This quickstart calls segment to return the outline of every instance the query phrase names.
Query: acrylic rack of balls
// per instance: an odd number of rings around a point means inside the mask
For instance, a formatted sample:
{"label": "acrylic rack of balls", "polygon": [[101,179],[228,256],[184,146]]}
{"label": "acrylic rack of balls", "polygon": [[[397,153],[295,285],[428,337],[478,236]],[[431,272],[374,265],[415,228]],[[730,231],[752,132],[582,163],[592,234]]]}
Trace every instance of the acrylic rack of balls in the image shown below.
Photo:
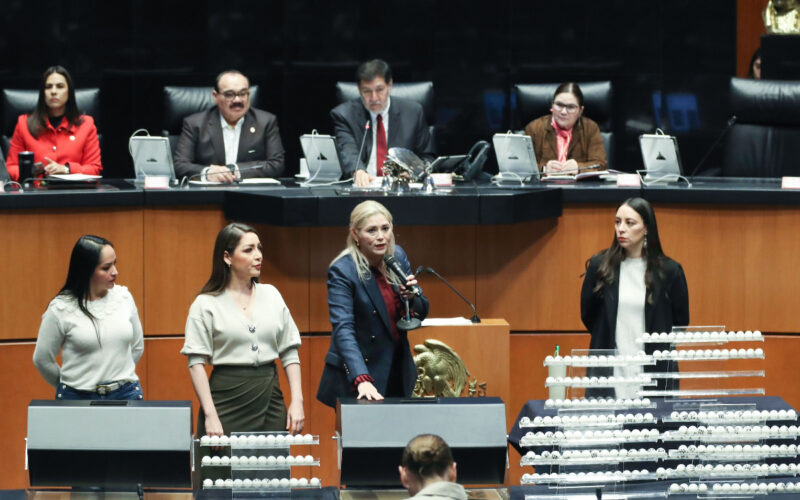
{"label": "acrylic rack of balls", "polygon": [[583,429],[597,427],[606,428],[604,427],[620,426],[627,424],[654,424],[657,420],[652,413],[648,412],[642,413],[623,413],[603,415],[604,414],[597,415],[589,414],[575,415],[537,416],[532,419],[528,416],[524,416],[519,420],[519,428],[554,427],[564,428],[571,427],[579,427]]}
{"label": "acrylic rack of balls", "polygon": [[705,331],[683,332],[659,332],[645,333],[637,338],[637,342],[644,343],[710,343],[744,342],[763,342],[764,338],[761,332],[757,330],[753,331]]}
{"label": "acrylic rack of balls", "polygon": [[710,361],[740,359],[765,359],[764,350],[761,348],[740,348],[738,349],[696,349],[674,350],[655,350],[651,356],[654,361],[670,360],[677,361]]}
{"label": "acrylic rack of balls", "polygon": [[319,437],[309,434],[300,435],[280,434],[249,434],[251,435],[211,436],[205,435],[200,438],[200,445],[213,447],[228,446],[244,449],[251,448],[282,448],[293,445],[312,445],[319,444]]}
{"label": "acrylic rack of balls", "polygon": [[521,484],[539,484],[543,483],[574,484],[601,483],[653,480],[656,479],[656,474],[645,469],[638,470],[610,471],[589,472],[545,473],[527,473],[522,475]]}
{"label": "acrylic rack of balls", "polygon": [[795,444],[787,444],[737,444],[717,445],[713,444],[707,445],[702,444],[694,445],[681,444],[677,449],[669,449],[669,457],[673,460],[699,460],[708,461],[712,460],[720,462],[729,461],[740,461],[745,460],[759,462],[767,458],[794,458],[800,454],[800,448]]}
{"label": "acrylic rack of balls", "polygon": [[544,366],[562,366],[585,367],[593,367],[600,366],[604,367],[619,366],[644,365],[650,365],[654,364],[652,357],[641,351],[634,355],[575,355],[557,356],[547,355],[544,361]]}
{"label": "acrylic rack of balls", "polygon": [[538,454],[532,451],[527,452],[521,459],[520,466],[554,465],[565,466],[582,465],[616,464],[634,462],[652,462],[666,459],[668,455],[664,448],[653,448],[623,449],[580,449],[553,451],[545,450]]}
{"label": "acrylic rack of balls", "polygon": [[283,470],[288,467],[299,466],[319,466],[320,462],[311,455],[283,456],[265,456],[204,456],[201,460],[201,466],[206,467],[218,466],[227,467],[231,467],[235,469],[244,468],[251,470],[256,470],[260,469],[267,470],[278,469]]}
{"label": "acrylic rack of balls", "polygon": [[704,464],[678,464],[673,468],[666,468],[659,467],[656,472],[659,479],[683,478],[698,478],[702,479],[717,478],[749,478],[775,476],[796,476],[798,472],[798,465],[794,463],[769,464],[765,463],[748,463]]}
{"label": "acrylic rack of balls", "polygon": [[314,477],[310,478],[300,477],[302,478],[262,479],[257,478],[233,479],[204,479],[203,484],[203,489],[220,489],[243,490],[255,491],[259,490],[286,491],[291,489],[314,488],[321,488],[321,482],[319,478]]}
{"label": "acrylic rack of balls", "polygon": [[545,387],[563,386],[576,388],[591,387],[612,387],[619,385],[653,386],[658,383],[646,375],[640,375],[631,377],[618,377],[614,376],[602,377],[589,376],[577,377],[558,377],[548,376],[545,381]]}
{"label": "acrylic rack of balls", "polygon": [[547,399],[544,404],[544,409],[585,409],[608,410],[624,410],[640,408],[656,408],[656,404],[648,398],[580,398],[578,399]]}
{"label": "acrylic rack of balls", "polygon": [[695,422],[711,424],[749,424],[763,423],[769,421],[797,421],[797,413],[794,409],[768,410],[754,410],[716,411],[672,411],[669,415],[662,418],[662,422]]}
{"label": "acrylic rack of balls", "polygon": [[797,439],[800,428],[795,425],[752,426],[748,425],[706,426],[689,426],[681,425],[678,430],[666,431],[661,434],[661,440],[666,441],[697,441],[706,443],[711,442],[750,442],[768,439]]}
{"label": "acrylic rack of balls", "polygon": [[559,446],[579,444],[584,445],[609,445],[639,442],[654,442],[660,440],[660,432],[656,428],[646,429],[601,430],[575,431],[547,431],[527,432],[520,440],[520,446],[524,447],[543,446]]}
{"label": "acrylic rack of balls", "polygon": [[[707,487],[711,497],[716,496],[752,496],[761,495],[792,494],[800,491],[800,483],[787,481],[771,482],[762,482],[745,483],[741,482],[716,482]],[[679,483],[677,488],[669,487],[669,492],[673,494],[682,493],[685,483]],[[690,485],[686,485],[687,492]]]}

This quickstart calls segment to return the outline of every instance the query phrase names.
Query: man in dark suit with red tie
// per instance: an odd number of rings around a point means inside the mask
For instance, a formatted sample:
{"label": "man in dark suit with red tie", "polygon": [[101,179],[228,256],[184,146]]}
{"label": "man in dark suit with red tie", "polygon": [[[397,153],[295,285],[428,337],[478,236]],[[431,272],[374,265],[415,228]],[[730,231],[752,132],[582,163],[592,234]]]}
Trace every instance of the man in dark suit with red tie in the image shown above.
{"label": "man in dark suit with red tie", "polygon": [[352,176],[355,186],[368,186],[372,178],[381,175],[381,168],[389,148],[398,147],[409,149],[421,156],[431,156],[434,152],[433,142],[425,120],[422,106],[417,102],[397,97],[390,97],[392,86],[392,76],[390,66],[383,60],[375,59],[361,64],[356,73],[360,97],[338,105],[331,112],[336,140],[343,172],[346,177]]}
{"label": "man in dark suit with red tie", "polygon": [[175,168],[177,177],[190,176],[202,177],[207,180],[228,183],[246,177],[278,177],[284,173],[284,151],[279,133],[276,116],[268,112],[250,107],[250,87],[248,78],[237,70],[227,70],[218,75],[212,94],[217,106],[209,110],[193,114],[184,119],[182,131],[175,153]]}

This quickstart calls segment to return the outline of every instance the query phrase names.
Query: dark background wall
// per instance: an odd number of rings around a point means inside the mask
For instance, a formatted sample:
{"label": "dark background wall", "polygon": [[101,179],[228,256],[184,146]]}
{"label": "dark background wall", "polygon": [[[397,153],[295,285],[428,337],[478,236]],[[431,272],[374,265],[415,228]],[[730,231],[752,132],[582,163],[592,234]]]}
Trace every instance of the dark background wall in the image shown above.
{"label": "dark background wall", "polygon": [[[103,110],[98,123],[104,136],[103,159],[106,176],[132,177],[132,165],[127,152],[127,137],[138,127],[159,135],[162,125],[162,85],[211,85],[217,72],[237,67],[263,88],[260,107],[278,114],[290,174],[296,172],[300,154],[298,136],[313,129],[332,133],[328,112],[334,105],[334,82],[351,79],[358,62],[376,56],[392,63],[396,81],[433,80],[435,87],[439,153],[464,153],[478,139],[489,139],[493,133],[520,127],[534,117],[516,117],[508,90],[513,83],[532,82],[612,80],[614,85],[614,120],[618,139],[616,167],[627,170],[642,168],[637,136],[658,126],[678,136],[685,168],[691,169],[721,131],[728,116],[727,80],[736,73],[737,21],[735,0],[559,0],[502,0],[491,2],[468,0],[407,0],[403,2],[290,0],[169,1],[133,0],[63,2],[52,0],[8,0],[4,3],[6,23],[0,38],[0,52],[4,55],[0,78],[1,88],[37,88],[41,73],[48,65],[63,64],[71,71],[77,87],[100,86]],[[713,154],[708,165],[717,164],[721,155]]]}

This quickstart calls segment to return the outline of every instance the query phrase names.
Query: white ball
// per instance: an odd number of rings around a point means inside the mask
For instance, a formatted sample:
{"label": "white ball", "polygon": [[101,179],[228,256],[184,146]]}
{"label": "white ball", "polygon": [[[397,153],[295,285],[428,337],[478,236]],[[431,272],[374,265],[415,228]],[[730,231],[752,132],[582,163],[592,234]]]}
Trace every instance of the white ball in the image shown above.
{"label": "white ball", "polygon": [[276,458],[276,462],[278,466],[285,465],[286,463],[286,457],[284,456],[277,456]]}
{"label": "white ball", "polygon": [[211,463],[214,465],[221,465],[221,457],[217,456],[213,456],[212,458],[211,456]]}
{"label": "white ball", "polygon": [[222,455],[220,464],[224,466],[228,466],[230,463],[230,457],[226,456],[223,456]]}
{"label": "white ball", "polygon": [[219,445],[220,443],[220,437],[215,435],[210,437],[210,445],[215,446]]}
{"label": "white ball", "polygon": [[230,464],[233,466],[238,466],[240,463],[240,457],[238,456],[234,456],[230,457]]}
{"label": "white ball", "polygon": [[211,457],[209,456],[203,456],[201,460],[201,464],[204,465],[209,465],[213,462],[211,462]]}
{"label": "white ball", "polygon": [[297,478],[291,478],[289,479],[290,485],[290,487],[294,488],[298,486],[299,482]]}
{"label": "white ball", "polygon": [[308,479],[304,478],[306,477],[302,477],[297,481],[299,481],[299,485],[300,487],[304,487],[308,486]]}
{"label": "white ball", "polygon": [[209,478],[205,479],[204,478],[203,485],[205,487],[210,487],[214,485],[214,481],[211,479],[207,479]]}
{"label": "white ball", "polygon": [[[295,436],[290,434],[286,435],[285,436],[285,443],[289,445],[293,444],[298,443]],[[300,439],[302,440],[302,438],[300,435]]]}
{"label": "white ball", "polygon": [[309,484],[314,487],[316,487],[320,486],[321,482],[319,478],[314,477],[310,480]]}
{"label": "white ball", "polygon": [[288,478],[281,478],[279,482],[280,483],[280,487],[285,489],[290,487],[290,482]]}
{"label": "white ball", "polygon": [[266,460],[267,464],[273,466],[277,464],[277,458],[274,456],[268,456],[270,457],[266,457]]}
{"label": "white ball", "polygon": [[273,479],[269,480],[269,486],[272,488],[278,488],[280,485],[280,480],[277,478],[271,478]]}
{"label": "white ball", "polygon": [[217,487],[221,488],[224,487],[225,483],[223,479],[218,479],[214,482],[214,486]]}
{"label": "white ball", "polygon": [[304,458],[305,463],[310,464],[314,463],[315,460],[313,456],[311,455],[306,455]]}
{"label": "white ball", "polygon": [[268,460],[267,457],[263,456],[259,456],[257,459],[257,464],[263,466],[268,464]]}
{"label": "white ball", "polygon": [[209,445],[210,443],[210,436],[206,435],[205,435],[201,437],[200,440],[201,445]]}
{"label": "white ball", "polygon": [[295,465],[296,461],[294,456],[289,455],[289,456],[286,457],[285,460],[286,465]]}

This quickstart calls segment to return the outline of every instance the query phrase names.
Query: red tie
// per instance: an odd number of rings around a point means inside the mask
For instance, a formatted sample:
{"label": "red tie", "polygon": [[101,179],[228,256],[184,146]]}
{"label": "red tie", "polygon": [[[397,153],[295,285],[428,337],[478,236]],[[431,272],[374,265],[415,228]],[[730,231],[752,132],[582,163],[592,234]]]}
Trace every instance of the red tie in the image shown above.
{"label": "red tie", "polygon": [[378,113],[377,117],[376,148],[376,164],[377,176],[382,176],[382,167],[384,163],[387,152],[386,132],[383,124],[382,115]]}

